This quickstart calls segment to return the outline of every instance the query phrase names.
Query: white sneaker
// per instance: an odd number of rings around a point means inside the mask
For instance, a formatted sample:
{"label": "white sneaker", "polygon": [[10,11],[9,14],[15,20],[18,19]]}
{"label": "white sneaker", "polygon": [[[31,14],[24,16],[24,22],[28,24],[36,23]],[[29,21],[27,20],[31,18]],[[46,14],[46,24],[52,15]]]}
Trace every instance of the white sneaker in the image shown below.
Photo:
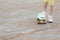
{"label": "white sneaker", "polygon": [[52,16],[48,16],[48,21],[47,19],[48,23],[53,23],[53,20]]}
{"label": "white sneaker", "polygon": [[42,18],[46,19],[46,12],[42,11],[44,12],[39,13],[37,19],[42,19]]}

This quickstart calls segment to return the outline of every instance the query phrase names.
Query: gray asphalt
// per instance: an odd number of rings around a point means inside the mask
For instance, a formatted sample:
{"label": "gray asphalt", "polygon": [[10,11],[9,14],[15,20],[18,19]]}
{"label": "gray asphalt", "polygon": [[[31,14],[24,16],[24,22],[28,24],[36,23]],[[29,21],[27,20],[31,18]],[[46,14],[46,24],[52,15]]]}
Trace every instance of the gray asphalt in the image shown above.
{"label": "gray asphalt", "polygon": [[[54,23],[53,23],[49,24],[51,23],[43,24],[37,24],[37,19],[36,21],[37,15],[40,11],[41,13],[43,6],[42,8],[43,0],[0,0],[0,40],[60,40],[60,10],[59,12],[60,8],[60,5],[59,7],[60,3],[60,0],[55,0],[55,4],[54,13]],[[49,7],[48,6],[48,8],[49,8]]]}

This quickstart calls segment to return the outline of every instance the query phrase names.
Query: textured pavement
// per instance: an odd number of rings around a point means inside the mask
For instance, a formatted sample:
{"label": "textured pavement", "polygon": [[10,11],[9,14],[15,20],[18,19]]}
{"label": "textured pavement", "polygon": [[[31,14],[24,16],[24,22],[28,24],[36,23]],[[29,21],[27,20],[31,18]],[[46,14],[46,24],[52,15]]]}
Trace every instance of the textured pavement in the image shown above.
{"label": "textured pavement", "polygon": [[[0,40],[60,40],[60,10],[59,12],[60,8],[60,5],[59,7],[60,3],[60,0],[55,0],[55,4],[54,15],[54,23],[49,24],[51,23],[43,24],[37,24],[37,22],[36,18],[38,13],[42,11],[42,8],[43,0],[0,0]],[[49,7],[48,6],[48,8],[49,8]]]}

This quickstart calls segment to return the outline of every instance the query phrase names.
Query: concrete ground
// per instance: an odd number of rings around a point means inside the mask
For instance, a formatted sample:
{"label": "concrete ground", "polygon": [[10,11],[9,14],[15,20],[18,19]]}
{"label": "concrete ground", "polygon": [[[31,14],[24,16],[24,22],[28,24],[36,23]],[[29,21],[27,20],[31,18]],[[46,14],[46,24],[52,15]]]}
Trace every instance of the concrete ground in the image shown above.
{"label": "concrete ground", "polygon": [[59,7],[60,3],[60,0],[55,0],[55,7],[54,14],[55,12],[54,17],[54,23],[49,24],[51,23],[43,24],[37,24],[37,22],[36,18],[38,13],[41,12],[42,8],[43,0],[0,0],[0,40],[60,40],[60,10],[59,12],[60,8],[60,5]]}

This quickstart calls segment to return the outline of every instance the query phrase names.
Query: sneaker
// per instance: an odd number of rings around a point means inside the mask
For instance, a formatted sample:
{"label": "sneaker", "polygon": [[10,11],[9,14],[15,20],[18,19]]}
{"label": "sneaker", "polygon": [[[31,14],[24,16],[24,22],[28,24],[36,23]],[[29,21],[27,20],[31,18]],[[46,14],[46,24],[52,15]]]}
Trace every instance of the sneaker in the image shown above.
{"label": "sneaker", "polygon": [[52,16],[48,16],[48,21],[47,19],[48,23],[53,23],[53,20]]}
{"label": "sneaker", "polygon": [[41,18],[46,19],[46,12],[42,12],[38,14],[37,20],[41,19],[43,19]]}

